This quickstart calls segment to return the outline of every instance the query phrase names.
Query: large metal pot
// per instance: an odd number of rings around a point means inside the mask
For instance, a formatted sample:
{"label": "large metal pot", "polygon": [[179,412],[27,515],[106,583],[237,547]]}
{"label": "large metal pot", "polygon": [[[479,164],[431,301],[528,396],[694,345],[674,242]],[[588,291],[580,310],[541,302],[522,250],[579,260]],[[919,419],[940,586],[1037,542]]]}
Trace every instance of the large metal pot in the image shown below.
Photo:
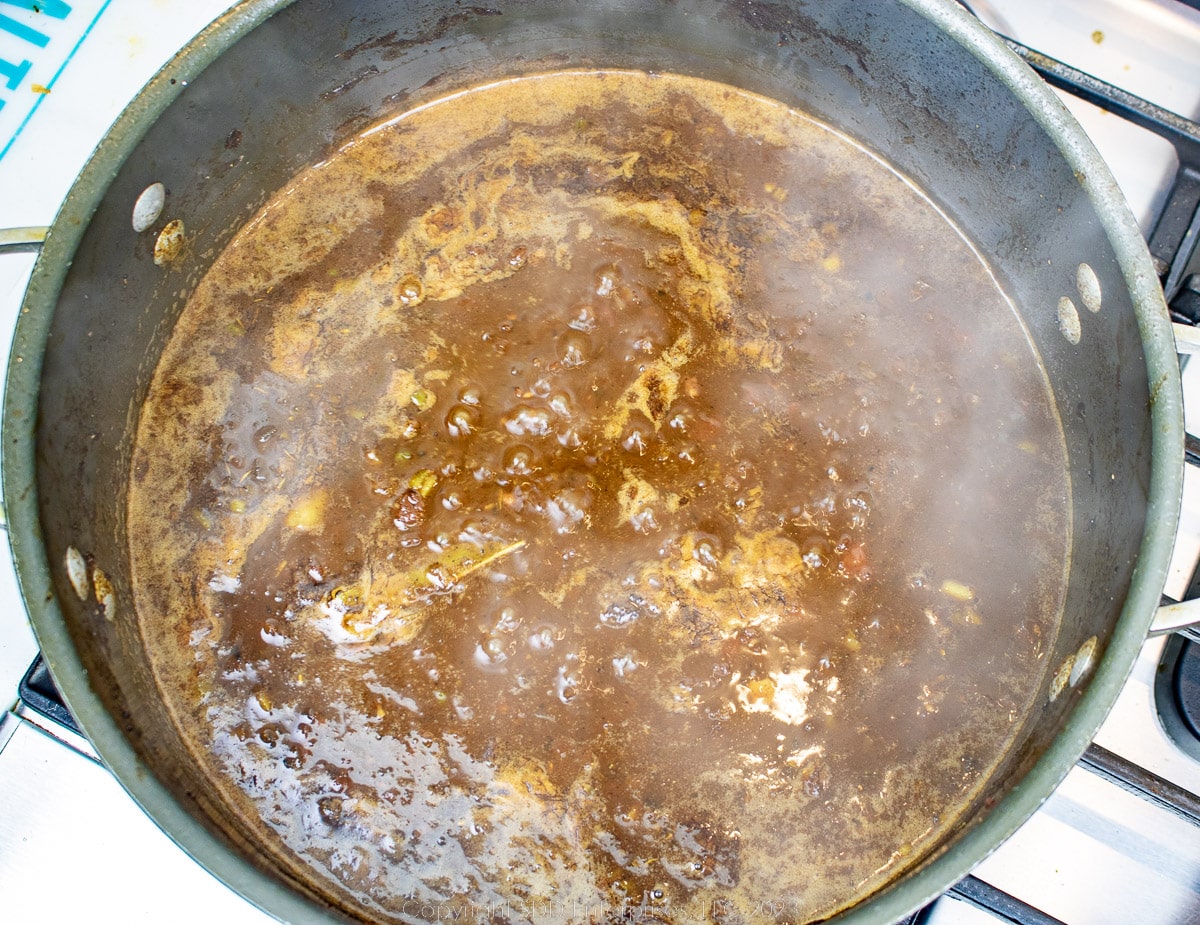
{"label": "large metal pot", "polygon": [[[1072,490],[1073,544],[1065,610],[1040,702],[976,812],[932,853],[838,921],[892,922],[955,882],[1019,826],[1053,790],[1089,742],[1126,678],[1158,602],[1174,537],[1182,483],[1181,394],[1170,324],[1146,249],[1112,179],[1083,134],[1044,85],[994,37],[948,0],[757,2],[750,0],[494,0],[487,9],[436,0],[248,0],[216,22],[163,70],[118,121],[76,183],[46,241],[17,328],[4,407],[4,493],[21,587],[47,661],[73,712],[110,768],[150,815],[204,866],[255,903],[289,921],[312,922],[339,915],[300,869],[272,856],[224,806],[171,725],[151,679],[132,604],[124,507],[133,429],[158,355],[187,296],[232,234],[287,178],[385,110],[416,103],[487,78],[559,67],[597,65],[680,72],[734,84],[808,111],[868,144],[927,190],[976,242],[1016,302],[1045,364],[1066,433]],[[110,576],[116,600],[109,612],[73,592],[64,561],[71,546]],[[134,230],[130,212],[142,189],[158,181],[169,191],[165,212],[145,231]],[[157,234],[174,219],[183,222],[183,255],[162,267],[153,258]]]}

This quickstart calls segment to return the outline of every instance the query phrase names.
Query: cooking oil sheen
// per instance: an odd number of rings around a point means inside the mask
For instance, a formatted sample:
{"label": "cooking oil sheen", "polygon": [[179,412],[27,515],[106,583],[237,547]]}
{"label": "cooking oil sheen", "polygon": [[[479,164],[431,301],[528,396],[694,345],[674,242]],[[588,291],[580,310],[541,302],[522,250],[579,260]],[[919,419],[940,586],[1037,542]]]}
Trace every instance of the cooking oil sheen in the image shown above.
{"label": "cooking oil sheen", "polygon": [[851,139],[795,110],[728,86],[674,74],[552,72],[475,87],[382,121],[281,189],[233,239],[192,294],[159,366],[140,421],[128,502],[138,618],[179,731],[277,862],[344,907],[379,921],[526,921],[801,922],[825,916],[869,894],[940,844],[977,802],[1029,710],[1059,618],[1069,528],[1064,446],[1045,376],[1012,305],[976,250],[916,186]]}

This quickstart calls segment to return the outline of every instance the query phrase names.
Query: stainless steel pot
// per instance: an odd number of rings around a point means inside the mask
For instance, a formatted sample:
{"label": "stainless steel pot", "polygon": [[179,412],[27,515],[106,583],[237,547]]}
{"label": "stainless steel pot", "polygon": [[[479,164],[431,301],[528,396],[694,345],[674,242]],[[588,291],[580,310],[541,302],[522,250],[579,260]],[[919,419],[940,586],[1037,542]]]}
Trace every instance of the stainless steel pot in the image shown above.
{"label": "stainless steel pot", "polygon": [[[926,189],[978,245],[1017,304],[1045,364],[1066,433],[1072,489],[1073,543],[1065,610],[1040,703],[976,811],[936,849],[871,898],[837,917],[844,922],[891,922],[943,891],[1015,830],[1055,788],[1091,739],[1124,682],[1155,611],[1172,547],[1181,492],[1183,440],[1180,384],[1170,324],[1145,246],[1112,178],[1081,131],[1045,86],[989,33],[948,0],[761,2],[750,0],[497,0],[486,9],[433,0],[246,0],[203,33],[152,81],[105,138],[74,187],[44,244],[17,328],[4,404],[4,491],[21,588],[49,666],[69,705],[109,767],[151,816],[204,866],[255,903],[289,922],[315,922],[341,916],[300,869],[269,853],[224,806],[168,721],[151,679],[132,605],[124,506],[134,425],[159,353],[187,296],[236,229],[289,177],[387,110],[414,104],[486,79],[567,66],[605,66],[680,72],[734,84],[808,111],[861,140]],[[66,563],[70,546],[111,579],[115,602],[108,610],[74,592]],[[143,229],[131,220],[135,201],[154,182],[166,186],[166,208]],[[176,259],[155,262],[155,245],[168,222],[183,222]]]}

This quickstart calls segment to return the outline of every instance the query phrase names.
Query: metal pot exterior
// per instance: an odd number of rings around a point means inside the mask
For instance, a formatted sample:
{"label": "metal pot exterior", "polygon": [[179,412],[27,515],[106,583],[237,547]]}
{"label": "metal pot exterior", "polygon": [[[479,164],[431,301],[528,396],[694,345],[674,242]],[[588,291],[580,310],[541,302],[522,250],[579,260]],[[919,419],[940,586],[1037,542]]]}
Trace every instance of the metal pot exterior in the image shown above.
{"label": "metal pot exterior", "polygon": [[[160,351],[189,293],[232,234],[287,179],[381,115],[487,79],[569,66],[623,67],[684,73],[738,85],[798,107],[858,138],[925,189],[975,242],[1016,304],[1044,362],[1067,438],[1073,498],[1073,544],[1064,617],[1039,702],[1007,762],[981,795],[979,809],[938,851],[837,921],[891,922],[943,891],[1017,828],[1053,790],[1089,742],[1125,681],[1159,599],[1174,539],[1182,482],[1182,402],[1169,320],[1144,244],[1104,163],[1050,91],[996,39],[948,0],[787,3],[711,0],[666,3],[619,0],[505,0],[486,8],[391,0],[246,0],[203,33],[151,82],[97,150],[59,214],[34,273],[16,333],[4,404],[4,492],[20,584],[47,661],[73,712],[117,777],[158,823],[201,863],[256,904],[291,922],[342,919],[300,869],[268,854],[199,772],[158,701],[133,611],[125,531],[125,488],[136,418]],[[63,563],[72,546],[108,575],[115,589],[113,620],[73,592]],[[155,181],[169,190],[166,209],[149,231],[134,232],[130,214],[139,192]],[[154,236],[175,218],[184,223],[185,252],[165,268],[153,262]]]}

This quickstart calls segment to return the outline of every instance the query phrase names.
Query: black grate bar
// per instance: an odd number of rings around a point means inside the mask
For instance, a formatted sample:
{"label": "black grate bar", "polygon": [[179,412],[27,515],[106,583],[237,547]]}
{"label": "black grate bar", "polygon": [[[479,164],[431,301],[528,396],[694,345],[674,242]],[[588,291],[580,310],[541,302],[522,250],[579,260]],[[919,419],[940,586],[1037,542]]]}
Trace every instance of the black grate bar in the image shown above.
{"label": "black grate bar", "polygon": [[[1192,277],[1194,272],[1193,259],[1200,230],[1200,178],[1193,167],[1180,166],[1168,198],[1167,205],[1152,235],[1149,244],[1161,263],[1167,265],[1168,271],[1162,279],[1164,296],[1174,312],[1193,325],[1200,321],[1200,308],[1195,304],[1197,295]],[[1189,209],[1192,210],[1190,221],[1181,221]],[[1166,259],[1169,253],[1175,253],[1174,259]],[[1160,266],[1155,269],[1162,275]]]}
{"label": "black grate bar", "polygon": [[1188,119],[1011,39],[1000,36],[1009,47],[1051,85],[1066,91],[1163,137],[1175,146],[1182,164],[1200,167],[1200,124]]}
{"label": "black grate bar", "polygon": [[1171,143],[1177,154],[1179,165],[1167,202],[1148,243],[1164,288],[1164,294],[1175,319],[1195,324],[1200,320],[1200,292],[1196,291],[1194,255],[1200,230],[1200,124],[1188,119],[1013,40],[1001,36],[1008,46],[1050,84],[1156,134]]}
{"label": "black grate bar", "polygon": [[1200,466],[1200,439],[1190,434],[1185,434],[1185,461],[1194,466]]}
{"label": "black grate bar", "polygon": [[18,696],[21,701],[39,714],[79,735],[83,734],[65,705],[55,685],[40,652],[18,685]]}
{"label": "black grate bar", "polygon": [[1060,920],[1046,914],[993,886],[973,876],[969,875],[949,889],[948,894],[1013,925],[1064,925]]}
{"label": "black grate bar", "polygon": [[969,874],[949,889],[937,900],[900,921],[895,925],[927,925],[938,903],[947,896],[965,903],[1011,925],[1065,925],[1061,921],[1048,915],[1003,891]]}
{"label": "black grate bar", "polygon": [[1200,826],[1200,798],[1175,784],[1093,743],[1087,749],[1078,762],[1079,766],[1126,791],[1142,798],[1193,825]]}

